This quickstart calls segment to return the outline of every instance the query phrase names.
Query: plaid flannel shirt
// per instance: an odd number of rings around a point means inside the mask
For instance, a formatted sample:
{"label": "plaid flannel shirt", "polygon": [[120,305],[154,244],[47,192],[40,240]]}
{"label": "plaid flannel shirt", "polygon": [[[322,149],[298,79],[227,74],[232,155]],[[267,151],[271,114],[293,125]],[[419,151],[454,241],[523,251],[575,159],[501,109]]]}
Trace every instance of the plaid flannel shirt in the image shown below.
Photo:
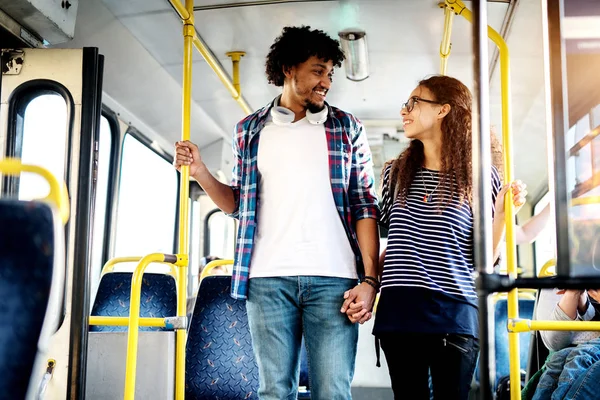
{"label": "plaid flannel shirt", "polygon": [[[378,209],[374,183],[371,155],[365,131],[360,121],[350,114],[329,105],[329,114],[324,124],[327,138],[331,187],[337,209],[356,257],[358,275],[365,274],[355,228],[358,220],[365,218],[377,219]],[[233,141],[234,162],[231,185],[236,203],[235,211],[230,216],[239,219],[239,224],[235,252],[231,291],[231,297],[238,299],[247,299],[248,291],[248,283],[254,237],[257,221],[258,174],[257,161],[259,135],[268,119],[271,108],[279,99],[275,99],[272,103],[245,118],[236,125]]]}

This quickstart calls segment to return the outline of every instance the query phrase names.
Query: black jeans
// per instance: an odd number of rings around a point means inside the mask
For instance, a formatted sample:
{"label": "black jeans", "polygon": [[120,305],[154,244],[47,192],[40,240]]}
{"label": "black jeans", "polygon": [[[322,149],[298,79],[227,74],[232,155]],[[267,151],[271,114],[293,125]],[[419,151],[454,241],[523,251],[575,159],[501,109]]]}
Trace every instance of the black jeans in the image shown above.
{"label": "black jeans", "polygon": [[431,372],[434,400],[467,400],[479,349],[478,340],[469,336],[453,334],[390,334],[380,336],[380,343],[385,355],[389,370],[395,399],[430,400],[429,375]]}

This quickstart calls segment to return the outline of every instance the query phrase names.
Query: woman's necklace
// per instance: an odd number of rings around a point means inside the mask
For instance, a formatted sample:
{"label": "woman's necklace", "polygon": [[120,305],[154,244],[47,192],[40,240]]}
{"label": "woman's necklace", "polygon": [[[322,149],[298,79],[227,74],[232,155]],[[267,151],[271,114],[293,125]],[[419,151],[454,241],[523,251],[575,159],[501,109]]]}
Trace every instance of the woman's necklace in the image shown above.
{"label": "woman's necklace", "polygon": [[[422,168],[421,171],[421,175],[422,181],[426,195],[423,197],[423,201],[427,203],[432,201],[433,195],[439,186],[440,182],[439,177],[438,179],[438,183],[431,193],[428,193],[427,186],[426,186],[424,181],[423,172],[424,168]],[[428,171],[432,179],[433,181],[434,179],[433,175],[432,173]]]}

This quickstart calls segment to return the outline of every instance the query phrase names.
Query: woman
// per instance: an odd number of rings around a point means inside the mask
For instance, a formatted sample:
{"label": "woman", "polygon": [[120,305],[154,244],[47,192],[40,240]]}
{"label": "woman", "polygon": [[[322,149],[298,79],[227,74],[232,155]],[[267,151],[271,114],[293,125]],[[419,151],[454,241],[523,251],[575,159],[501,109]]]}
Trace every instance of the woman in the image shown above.
{"label": "woman", "polygon": [[[452,77],[435,76],[420,82],[401,111],[406,136],[412,140],[408,148],[384,170],[381,224],[390,228],[381,284],[381,292],[374,329],[387,360],[395,398],[429,399],[428,376],[431,372],[435,400],[467,399],[478,351],[478,324],[477,301],[473,278],[473,243],[471,131],[472,96],[466,86]],[[492,168],[492,199],[495,211],[493,227],[494,258],[496,259],[504,232],[504,194],[512,187],[513,201],[517,209],[525,203],[525,185],[515,182],[502,188],[497,169]]]}

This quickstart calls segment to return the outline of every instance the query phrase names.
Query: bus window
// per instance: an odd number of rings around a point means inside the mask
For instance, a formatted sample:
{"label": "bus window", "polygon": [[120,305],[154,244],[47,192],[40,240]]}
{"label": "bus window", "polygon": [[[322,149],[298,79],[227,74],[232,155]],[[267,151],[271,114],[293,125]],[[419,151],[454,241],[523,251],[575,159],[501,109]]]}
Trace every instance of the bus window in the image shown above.
{"label": "bus window", "polygon": [[116,240],[114,248],[114,256],[143,256],[155,252],[173,253],[178,190],[178,179],[177,172],[170,162],[129,133],[125,135],[122,154],[116,224]]}
{"label": "bus window", "polygon": [[232,259],[234,254],[235,238],[235,223],[233,219],[227,216],[222,211],[217,211],[210,214],[208,218],[208,228],[209,252],[207,255],[215,256],[226,259]]}
{"label": "bus window", "polygon": [[[38,165],[47,169],[57,178],[64,181],[65,177],[66,150],[67,134],[67,120],[68,116],[67,105],[63,97],[46,92],[31,99],[25,106],[22,123],[22,132],[17,132],[17,142],[21,140],[21,158],[23,163]],[[45,197],[49,190],[47,183],[42,177],[31,174],[24,174],[20,177],[18,195],[20,199],[28,200]]]}
{"label": "bus window", "polygon": [[[555,258],[555,243],[556,239],[555,235],[555,224],[554,217],[550,216],[546,225],[534,242],[536,276],[543,265],[548,261]],[[535,215],[539,214],[553,199],[550,192],[547,192],[535,205],[533,210]]]}
{"label": "bus window", "polygon": [[[95,199],[93,223],[93,238],[91,251],[92,275],[94,279],[100,274],[103,262],[103,250],[105,241],[110,235],[105,233],[106,218],[110,168],[111,154],[113,139],[116,135],[112,130],[111,125],[106,117],[102,114],[100,125],[97,180]],[[92,289],[92,293],[96,292]]]}

